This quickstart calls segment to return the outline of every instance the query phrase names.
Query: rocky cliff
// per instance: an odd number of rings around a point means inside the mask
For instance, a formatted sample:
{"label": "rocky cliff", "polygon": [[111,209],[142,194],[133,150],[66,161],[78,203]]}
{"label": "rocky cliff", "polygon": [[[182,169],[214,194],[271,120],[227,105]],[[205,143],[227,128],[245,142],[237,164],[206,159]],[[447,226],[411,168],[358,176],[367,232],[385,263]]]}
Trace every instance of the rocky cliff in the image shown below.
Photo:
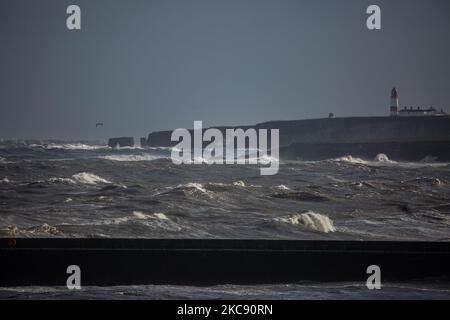
{"label": "rocky cliff", "polygon": [[[284,121],[274,121],[258,124],[254,126],[238,127],[245,129],[252,127],[256,129],[280,129],[280,139],[281,157],[285,159],[296,159],[313,160],[330,158],[338,156],[350,155],[370,158],[378,153],[387,153],[389,157],[401,160],[419,160],[425,157],[433,157],[440,161],[450,161],[450,116],[427,116],[423,117],[371,117],[333,118],[306,120]],[[178,143],[170,141],[172,130],[149,133],[146,146],[173,146]],[[225,131],[226,127],[220,127],[221,131]]]}

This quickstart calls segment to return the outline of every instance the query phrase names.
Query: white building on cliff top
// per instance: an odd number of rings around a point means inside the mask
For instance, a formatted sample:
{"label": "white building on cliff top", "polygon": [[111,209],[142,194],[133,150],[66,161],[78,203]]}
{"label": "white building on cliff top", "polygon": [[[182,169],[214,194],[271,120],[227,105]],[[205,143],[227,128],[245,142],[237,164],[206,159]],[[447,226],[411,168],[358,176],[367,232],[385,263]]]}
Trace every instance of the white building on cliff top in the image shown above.
{"label": "white building on cliff top", "polygon": [[432,107],[425,108],[417,107],[416,108],[412,107],[403,107],[401,110],[399,107],[399,101],[398,92],[396,88],[394,87],[391,92],[390,115],[393,116],[442,116],[448,114],[442,109],[439,111]]}

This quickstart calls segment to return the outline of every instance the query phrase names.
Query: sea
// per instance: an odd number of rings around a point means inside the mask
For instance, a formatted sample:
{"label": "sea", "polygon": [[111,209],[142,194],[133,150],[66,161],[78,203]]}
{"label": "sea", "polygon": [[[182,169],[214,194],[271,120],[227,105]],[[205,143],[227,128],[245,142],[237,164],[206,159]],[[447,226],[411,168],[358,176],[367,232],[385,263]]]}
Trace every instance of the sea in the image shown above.
{"label": "sea", "polygon": [[[381,154],[374,159],[362,159],[349,155],[338,158],[319,161],[279,161],[279,173],[272,176],[261,176],[259,165],[174,164],[171,160],[171,148],[109,148],[104,141],[38,141],[0,140],[0,237],[32,238],[37,237],[72,238],[146,238],[347,240],[363,241],[388,240],[450,241],[450,164],[435,162],[432,158],[419,162],[398,162],[389,159],[389,155]],[[428,279],[404,283],[383,283],[381,290],[368,290],[365,283],[319,283],[303,282],[287,284],[247,286],[227,285],[207,287],[175,286],[154,286],[84,287],[80,290],[69,290],[64,287],[32,287],[0,288],[0,299],[390,299],[450,299],[450,281],[443,279]]]}

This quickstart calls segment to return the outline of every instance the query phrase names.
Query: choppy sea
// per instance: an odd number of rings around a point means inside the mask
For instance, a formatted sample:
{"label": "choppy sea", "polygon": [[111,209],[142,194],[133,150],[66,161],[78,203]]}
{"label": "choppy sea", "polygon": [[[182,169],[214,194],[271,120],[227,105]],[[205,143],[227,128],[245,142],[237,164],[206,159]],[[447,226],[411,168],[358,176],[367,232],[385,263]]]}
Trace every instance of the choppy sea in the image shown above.
{"label": "choppy sea", "polygon": [[[279,173],[274,176],[260,176],[260,167],[253,165],[174,165],[170,159],[171,150],[167,148],[142,148],[138,147],[113,149],[100,142],[0,141],[0,237],[100,237],[143,238],[218,238],[253,239],[394,240],[450,241],[450,164],[427,161],[415,163],[389,161],[389,155],[380,156],[375,159],[360,159],[349,156],[321,161],[281,161]],[[305,283],[259,286],[217,286],[213,287],[141,286],[104,288],[88,287],[75,293],[59,287],[0,288],[0,298],[61,298],[164,299],[168,298],[255,299],[400,298],[450,298],[450,282],[437,279],[411,283],[387,284],[377,292],[369,291],[363,284],[355,283],[323,284]]]}

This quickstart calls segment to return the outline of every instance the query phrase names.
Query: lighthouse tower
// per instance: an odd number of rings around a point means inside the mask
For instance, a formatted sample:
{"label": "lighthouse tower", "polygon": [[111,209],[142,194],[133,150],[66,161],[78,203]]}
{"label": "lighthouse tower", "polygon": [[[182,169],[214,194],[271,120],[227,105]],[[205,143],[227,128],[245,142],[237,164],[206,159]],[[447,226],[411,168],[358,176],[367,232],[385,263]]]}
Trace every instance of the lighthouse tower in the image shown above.
{"label": "lighthouse tower", "polygon": [[397,116],[399,111],[399,106],[398,93],[396,88],[394,87],[391,92],[391,96],[390,111],[390,115],[393,116]]}

